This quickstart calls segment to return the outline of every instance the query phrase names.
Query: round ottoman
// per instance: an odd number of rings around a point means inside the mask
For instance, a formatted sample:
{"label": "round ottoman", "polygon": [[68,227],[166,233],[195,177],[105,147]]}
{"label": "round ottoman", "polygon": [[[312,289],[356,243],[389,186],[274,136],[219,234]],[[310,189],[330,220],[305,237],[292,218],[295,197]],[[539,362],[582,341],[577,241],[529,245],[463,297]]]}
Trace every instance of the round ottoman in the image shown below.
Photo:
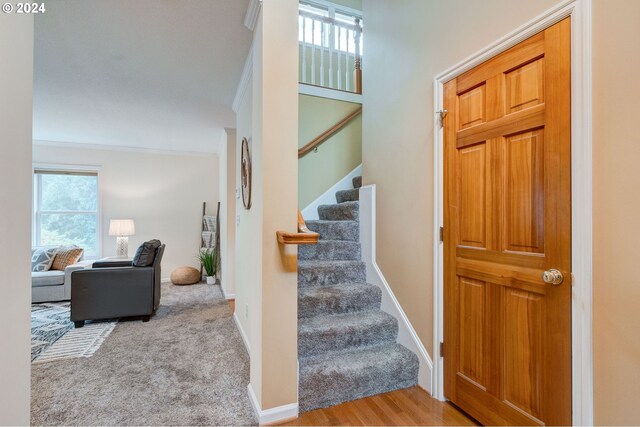
{"label": "round ottoman", "polygon": [[192,267],[185,266],[183,267],[178,267],[171,273],[170,278],[171,282],[176,285],[190,285],[198,283],[201,281],[201,276],[200,271]]}

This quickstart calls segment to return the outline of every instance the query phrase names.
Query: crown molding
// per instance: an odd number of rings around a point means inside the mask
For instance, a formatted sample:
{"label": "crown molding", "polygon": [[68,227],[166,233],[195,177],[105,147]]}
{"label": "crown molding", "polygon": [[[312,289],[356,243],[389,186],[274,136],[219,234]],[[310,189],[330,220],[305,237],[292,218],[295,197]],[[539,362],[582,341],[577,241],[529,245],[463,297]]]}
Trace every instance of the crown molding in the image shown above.
{"label": "crown molding", "polygon": [[262,0],[250,0],[245,17],[244,24],[252,33],[254,29],[257,22],[262,3]]}
{"label": "crown molding", "polygon": [[247,56],[241,76],[232,105],[232,110],[237,113],[246,93],[247,89],[251,83],[252,72],[253,64],[253,43],[252,43]]}
{"label": "crown molding", "polygon": [[132,152],[152,154],[191,156],[203,157],[210,156],[216,156],[219,154],[213,151],[211,152],[189,151],[178,150],[156,149],[140,147],[97,144],[60,141],[40,140],[33,140],[33,145],[35,146],[71,149],[86,149],[112,151],[125,152]]}

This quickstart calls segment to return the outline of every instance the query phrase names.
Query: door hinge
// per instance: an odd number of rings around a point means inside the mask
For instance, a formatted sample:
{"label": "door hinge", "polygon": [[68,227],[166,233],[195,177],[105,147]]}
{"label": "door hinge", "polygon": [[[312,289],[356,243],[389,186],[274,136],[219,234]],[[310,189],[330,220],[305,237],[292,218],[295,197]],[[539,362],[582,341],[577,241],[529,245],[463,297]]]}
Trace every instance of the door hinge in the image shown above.
{"label": "door hinge", "polygon": [[441,342],[440,341],[439,352],[440,357],[444,357],[444,344],[445,343]]}
{"label": "door hinge", "polygon": [[439,236],[440,242],[444,242],[444,227],[441,226],[439,229]]}
{"label": "door hinge", "polygon": [[438,114],[439,118],[439,122],[441,127],[444,127],[444,119],[446,118],[448,111],[444,109],[442,109],[435,112]]}

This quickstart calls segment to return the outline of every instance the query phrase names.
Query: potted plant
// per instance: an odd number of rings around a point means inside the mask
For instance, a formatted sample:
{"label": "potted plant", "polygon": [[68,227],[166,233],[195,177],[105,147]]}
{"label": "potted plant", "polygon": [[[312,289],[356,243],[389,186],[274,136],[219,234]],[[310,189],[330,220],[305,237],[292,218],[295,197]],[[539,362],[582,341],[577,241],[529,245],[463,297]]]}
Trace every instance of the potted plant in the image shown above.
{"label": "potted plant", "polygon": [[217,268],[216,262],[215,251],[212,249],[205,249],[200,252],[198,258],[205,272],[206,276],[206,280],[207,284],[215,284],[215,276]]}

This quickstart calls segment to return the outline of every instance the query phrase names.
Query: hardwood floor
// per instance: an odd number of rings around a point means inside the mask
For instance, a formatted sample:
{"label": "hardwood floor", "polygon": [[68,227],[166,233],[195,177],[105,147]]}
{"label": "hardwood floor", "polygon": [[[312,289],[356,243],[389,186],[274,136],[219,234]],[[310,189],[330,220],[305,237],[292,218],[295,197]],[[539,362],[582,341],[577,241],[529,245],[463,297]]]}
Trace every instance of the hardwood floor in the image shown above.
{"label": "hardwood floor", "polygon": [[294,426],[312,426],[316,425],[331,426],[347,425],[352,426],[380,426],[384,425],[393,426],[442,425],[478,425],[476,421],[467,416],[450,403],[442,402],[432,398],[428,393],[418,387],[409,388],[348,402],[328,408],[320,409],[301,414],[298,418],[281,425]]}
{"label": "hardwood floor", "polygon": [[227,300],[231,309],[232,313],[235,312],[235,299],[231,299]]}

